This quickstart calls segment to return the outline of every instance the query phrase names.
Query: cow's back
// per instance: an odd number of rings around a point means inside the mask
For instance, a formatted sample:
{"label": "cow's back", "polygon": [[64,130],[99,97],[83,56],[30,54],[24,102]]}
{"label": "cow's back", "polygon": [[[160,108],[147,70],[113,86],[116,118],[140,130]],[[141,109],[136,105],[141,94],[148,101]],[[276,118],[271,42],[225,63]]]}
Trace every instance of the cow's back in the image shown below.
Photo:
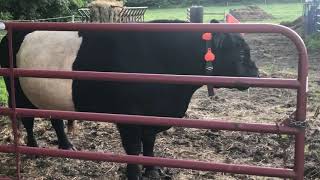
{"label": "cow's back", "polygon": [[[72,69],[77,70],[89,70],[119,72],[142,73],[179,74],[199,74],[203,73],[203,62],[201,58],[205,43],[201,42],[203,46],[198,46],[201,41],[201,33],[187,33],[139,32],[102,32],[94,33],[84,32],[79,34],[83,36],[83,41],[77,58]],[[149,83],[126,83],[102,81],[98,82],[94,81],[74,80],[73,85],[73,96],[76,109],[80,111],[107,112],[113,113],[132,114],[167,116],[183,116],[193,93],[198,86],[180,85]]]}

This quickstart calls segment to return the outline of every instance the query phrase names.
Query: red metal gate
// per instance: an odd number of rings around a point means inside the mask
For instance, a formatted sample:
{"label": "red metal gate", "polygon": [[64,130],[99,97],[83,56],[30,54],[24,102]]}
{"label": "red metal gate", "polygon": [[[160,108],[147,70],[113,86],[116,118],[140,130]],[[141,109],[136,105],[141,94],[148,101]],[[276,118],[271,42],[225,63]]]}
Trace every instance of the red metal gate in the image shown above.
{"label": "red metal gate", "polygon": [[[16,157],[16,172],[17,179],[20,179],[20,154],[28,154],[70,158],[88,160],[94,160],[107,161],[121,163],[135,163],[145,165],[151,165],[190,169],[254,175],[289,178],[293,178],[299,180],[303,180],[304,168],[304,146],[305,130],[302,128],[286,126],[287,125],[279,126],[271,124],[236,123],[221,121],[198,120],[194,119],[189,120],[185,120],[177,118],[153,117],[129,115],[123,115],[92,113],[74,112],[32,109],[16,108],[15,101],[14,78],[19,77],[41,77],[50,78],[100,80],[113,81],[149,82],[183,84],[195,84],[199,85],[210,84],[221,85],[226,87],[234,85],[247,85],[253,87],[282,88],[297,90],[297,99],[296,114],[293,124],[303,123],[306,119],[306,99],[308,60],[306,48],[302,40],[295,32],[288,28],[282,26],[269,24],[143,24],[77,24],[55,23],[17,23],[9,22],[4,24],[5,28],[8,32],[10,68],[0,68],[0,75],[6,76],[10,76],[11,81],[12,99],[12,108],[0,108],[0,115],[6,115],[11,117],[14,136],[14,144],[10,145],[0,145],[0,152],[11,153],[15,153]],[[213,77],[201,76],[179,75],[167,75],[132,73],[90,72],[81,72],[34,70],[18,69],[13,67],[12,40],[12,30],[77,30],[100,31],[116,30],[117,31],[178,31],[219,32],[264,33],[280,33],[286,36],[293,41],[299,53],[299,58],[298,79],[266,78]],[[65,150],[42,148],[32,148],[19,145],[17,134],[17,117],[32,117],[53,118],[74,119],[92,121],[119,123],[128,123],[154,125],[165,125],[209,129],[215,129],[235,131],[243,131],[263,133],[288,134],[295,135],[295,156],[294,169],[275,168],[204,162],[199,161],[177,160],[165,158],[133,156],[131,155],[119,155],[111,153],[85,152],[77,152]]]}

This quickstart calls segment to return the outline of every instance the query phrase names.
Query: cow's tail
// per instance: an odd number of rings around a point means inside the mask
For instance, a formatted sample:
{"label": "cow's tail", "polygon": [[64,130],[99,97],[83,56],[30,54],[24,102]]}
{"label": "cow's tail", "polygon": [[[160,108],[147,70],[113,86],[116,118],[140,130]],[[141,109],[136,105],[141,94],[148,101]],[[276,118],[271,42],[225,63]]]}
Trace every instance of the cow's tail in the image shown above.
{"label": "cow's tail", "polygon": [[2,68],[6,68],[9,67],[9,60],[8,45],[8,39],[6,34],[2,39],[0,43],[0,65]]}
{"label": "cow's tail", "polygon": [[[0,43],[0,64],[1,68],[9,68],[10,66],[9,57],[8,38],[8,34],[6,34],[2,39]],[[12,39],[13,57],[13,64],[15,68],[16,66],[16,55],[24,38],[28,32],[21,31],[17,32],[19,31],[12,33]],[[6,87],[10,98],[10,78],[8,77],[3,77],[6,85]],[[20,89],[20,85],[18,81],[15,81],[15,85],[17,90],[19,91]]]}
{"label": "cow's tail", "polygon": [[[0,43],[0,63],[1,67],[5,67],[3,68],[9,67],[9,58],[8,39],[8,34],[6,34],[2,39]],[[15,55],[19,50],[20,46],[22,43],[25,37],[31,31],[13,31],[12,34],[12,45],[13,51],[14,65],[15,67]]]}
{"label": "cow's tail", "polygon": [[[8,68],[9,66],[9,61],[8,44],[7,35],[3,36],[0,43],[0,67],[3,68]],[[6,89],[9,94],[10,90],[9,78],[4,76],[3,79],[5,81]],[[2,88],[0,93],[5,93],[5,92]],[[0,81],[3,81],[2,80],[1,75],[0,77]],[[2,82],[0,82],[1,84]]]}

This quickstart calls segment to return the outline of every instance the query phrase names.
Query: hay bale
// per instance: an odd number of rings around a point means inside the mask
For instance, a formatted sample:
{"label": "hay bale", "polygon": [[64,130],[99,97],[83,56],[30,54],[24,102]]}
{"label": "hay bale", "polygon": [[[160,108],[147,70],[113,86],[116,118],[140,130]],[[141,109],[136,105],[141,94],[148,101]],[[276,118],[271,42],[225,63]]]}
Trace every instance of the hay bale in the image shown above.
{"label": "hay bale", "polygon": [[102,23],[107,22],[117,22],[119,17],[119,14],[124,4],[123,1],[115,0],[97,0],[92,2],[91,2],[88,7],[89,7],[90,11],[91,22],[98,22]]}
{"label": "hay bale", "polygon": [[124,4],[123,1],[115,0],[98,0],[91,2],[89,5],[89,6],[102,7],[114,6],[123,7]]}

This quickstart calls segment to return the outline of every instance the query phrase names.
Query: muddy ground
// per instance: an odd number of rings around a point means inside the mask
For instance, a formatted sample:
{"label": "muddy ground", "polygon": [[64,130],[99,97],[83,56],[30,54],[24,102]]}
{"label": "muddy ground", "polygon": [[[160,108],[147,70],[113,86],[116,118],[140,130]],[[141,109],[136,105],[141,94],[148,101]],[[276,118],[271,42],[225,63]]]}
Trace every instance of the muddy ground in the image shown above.
{"label": "muddy ground", "polygon": [[[156,142],[155,152],[156,156],[183,159],[190,159],[217,162],[258,165],[270,167],[293,167],[293,142],[291,137],[284,135],[280,136],[276,135],[253,133],[203,130],[175,127],[166,132],[160,134]],[[295,110],[296,94],[294,90],[264,88],[251,88],[247,91],[240,91],[232,89],[215,89],[216,95],[208,99],[206,88],[204,87],[195,92],[185,118],[232,120],[238,122],[254,122],[274,124],[286,118]],[[27,179],[124,179],[124,164],[86,161],[69,159],[46,157],[32,158],[28,156],[22,155],[22,176]],[[255,60],[260,69],[261,77],[274,77],[295,78],[297,74],[297,53],[292,43],[283,36],[275,34],[246,34],[245,38],[252,50],[252,59]],[[306,130],[306,149],[305,179],[320,179],[320,117],[314,117],[316,109],[320,104],[319,72],[320,54],[316,52],[310,52],[309,56],[310,60],[309,86],[307,115],[308,123]],[[79,129],[76,135],[70,136],[75,146],[80,149],[100,152],[107,151],[117,153],[124,153],[114,124],[86,122],[79,122]],[[170,168],[163,168],[163,179],[183,180],[188,179],[277,179],[252,176],[186,170]],[[57,148],[55,134],[48,121],[37,121],[35,130],[40,146]],[[0,176],[5,175],[15,175],[14,155],[0,154]],[[2,118],[0,122],[0,144],[10,143],[10,127],[6,118]]]}
{"label": "muddy ground", "polygon": [[265,11],[258,6],[256,5],[250,5],[245,7],[236,9],[230,9],[230,11],[229,13],[231,14],[241,22],[246,21],[259,21],[269,19],[274,19],[274,17],[270,14]]}

